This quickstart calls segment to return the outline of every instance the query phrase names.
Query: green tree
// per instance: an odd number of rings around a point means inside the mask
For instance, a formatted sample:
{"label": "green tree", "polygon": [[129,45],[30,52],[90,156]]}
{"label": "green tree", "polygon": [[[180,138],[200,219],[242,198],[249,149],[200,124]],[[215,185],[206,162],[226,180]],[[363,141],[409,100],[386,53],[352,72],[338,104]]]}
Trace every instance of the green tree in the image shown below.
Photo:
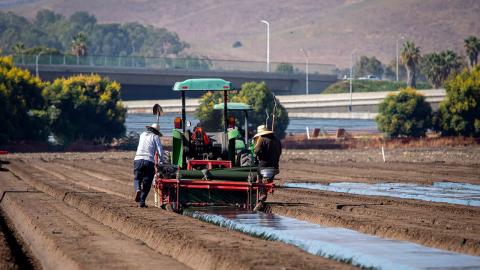
{"label": "green tree", "polygon": [[426,102],[424,96],[420,94],[412,88],[406,87],[408,88],[402,89],[401,88],[399,94],[389,94],[379,106],[379,113],[375,119],[375,120],[380,131],[384,132],[391,137],[400,137],[404,136],[411,137],[420,137],[425,136],[426,132],[431,126],[431,118],[432,110],[430,104]]}
{"label": "green tree", "polygon": [[22,42],[18,42],[12,47],[12,51],[18,56],[19,54],[21,57],[21,62],[23,65],[24,61],[24,55],[26,50],[25,46]]}
{"label": "green tree", "polygon": [[422,59],[421,66],[420,64],[422,73],[426,76],[427,80],[432,84],[434,88],[440,88],[444,82],[450,75],[455,74],[459,71],[462,65],[462,59],[454,51],[449,50],[438,53],[432,53],[425,55]]}
{"label": "green tree", "polygon": [[25,49],[25,45],[21,42],[16,43],[13,47],[12,45],[12,50],[15,54],[19,55],[23,55],[23,52],[24,54],[26,47]]}
{"label": "green tree", "polygon": [[416,88],[417,67],[419,62],[420,62],[421,57],[420,52],[420,48],[415,46],[415,43],[412,41],[406,41],[403,46],[402,50],[401,51],[401,58],[404,65],[406,66],[407,70],[407,85],[410,87]]}
{"label": "green tree", "polygon": [[288,63],[279,63],[276,68],[275,72],[280,73],[285,73],[290,74],[294,73],[294,68],[292,64]]}
{"label": "green tree", "polygon": [[120,100],[120,85],[114,81],[95,75],[80,75],[67,78],[57,79],[48,87],[42,92],[48,103],[48,111],[51,129],[57,141],[61,143],[65,144],[82,139],[86,140],[101,139],[111,140],[113,138],[121,136],[125,133],[125,128],[124,124],[126,111]]}
{"label": "green tree", "polygon": [[[271,116],[273,113],[275,104],[277,104],[275,111],[275,123],[274,132],[279,138],[283,138],[289,123],[288,113],[264,82],[259,83],[255,82],[248,82],[243,84],[240,92],[232,98],[232,102],[240,102],[252,105],[253,109],[252,115],[250,115],[249,121],[255,129],[258,125],[265,124],[267,119],[266,115],[267,111]],[[267,124],[271,127],[272,121],[272,115],[270,118]]]}
{"label": "green tree", "polygon": [[46,140],[48,133],[46,126],[45,100],[42,96],[42,91],[44,84],[37,78],[31,75],[28,70],[25,70],[15,67],[11,57],[0,57],[0,144],[9,141],[36,140]]}
{"label": "green tree", "polygon": [[[35,19],[31,22],[25,18],[10,12],[0,12],[0,45],[8,51],[18,42],[22,42],[26,48],[35,47],[44,47],[53,48],[65,52],[72,52],[72,42],[81,31],[88,42],[88,54],[95,55],[120,56],[128,56],[133,55],[137,56],[156,57],[179,55],[185,49],[189,47],[188,43],[181,40],[177,34],[166,29],[134,23],[118,24],[114,23],[106,24],[98,24],[94,15],[82,11],[74,13],[67,18],[60,14],[45,9],[37,12]],[[74,54],[84,51],[74,49]]]}
{"label": "green tree", "polygon": [[470,71],[466,70],[454,77],[453,77],[446,81],[445,86],[447,96],[445,100],[440,103],[439,111],[436,115],[434,123],[435,125],[435,129],[442,132],[442,135],[458,135],[480,137],[480,66],[477,66]]}
{"label": "green tree", "polygon": [[[223,103],[223,92],[219,91],[207,91],[199,100],[199,106],[196,112],[197,117],[201,123],[203,128],[207,131],[217,131],[221,130],[223,121],[223,116],[220,110],[214,110],[214,105],[217,104]],[[228,98],[230,101],[233,96],[233,93],[229,93]]]}
{"label": "green tree", "polygon": [[29,48],[24,51],[25,54],[28,55],[37,55],[40,53],[42,53],[44,55],[58,55],[62,53],[58,50],[59,49],[46,47],[41,46],[37,46],[35,47]]}
{"label": "green tree", "polygon": [[243,44],[239,41],[237,41],[232,44],[232,48],[238,48],[243,46]]}
{"label": "green tree", "polygon": [[[384,76],[388,79],[391,80],[396,80],[397,64],[396,59],[392,59],[389,63],[385,68]],[[398,75],[399,81],[406,81],[407,79],[407,72],[404,64],[399,61],[398,66]]]}
{"label": "green tree", "polygon": [[87,54],[88,49],[87,42],[87,37],[85,33],[81,32],[79,32],[73,37],[72,42],[71,50],[72,54],[73,54],[78,57],[81,56],[86,56]]}
{"label": "green tree", "polygon": [[363,56],[361,56],[359,61],[355,64],[354,70],[355,74],[355,77],[361,77],[369,75],[374,75],[380,78],[382,77],[384,72],[382,64],[375,56],[371,57]]}
{"label": "green tree", "polygon": [[47,9],[42,9],[44,10],[39,10],[36,15],[34,22],[35,25],[41,28],[45,28],[49,27],[54,24],[63,19],[63,16],[52,11]]}
{"label": "green tree", "polygon": [[38,28],[25,18],[14,14],[15,13],[9,12],[5,13],[0,11],[0,43],[3,48],[5,48],[7,53],[12,51],[7,51],[10,49],[17,43],[21,42],[27,47],[37,46],[41,45],[44,46],[58,48],[56,47],[60,45],[57,39],[38,29]]}
{"label": "green tree", "polygon": [[[271,115],[268,123],[270,127],[272,123],[272,114],[276,101],[277,105],[275,116],[275,125],[274,132],[282,139],[285,135],[285,131],[289,122],[288,114],[285,108],[280,103],[268,88],[265,83],[247,82],[242,85],[242,89],[237,94],[229,93],[228,96],[229,101],[246,103],[253,106],[253,112],[249,114],[249,123],[254,129],[259,125],[266,123],[266,111]],[[221,125],[223,117],[221,111],[217,110],[213,110],[214,105],[223,102],[223,92],[208,92],[200,98],[200,105],[195,114],[207,131],[216,131],[220,129]],[[244,122],[243,117],[238,117],[237,121],[239,126],[243,126]]]}
{"label": "green tree", "polygon": [[78,11],[74,13],[69,17],[69,20],[77,31],[88,31],[92,29],[96,25],[97,21],[96,17],[95,16],[84,11]]}
{"label": "green tree", "polygon": [[471,36],[464,40],[464,45],[469,61],[470,65],[472,68],[476,66],[478,62],[478,57],[480,49],[480,41],[477,37],[473,36]]}

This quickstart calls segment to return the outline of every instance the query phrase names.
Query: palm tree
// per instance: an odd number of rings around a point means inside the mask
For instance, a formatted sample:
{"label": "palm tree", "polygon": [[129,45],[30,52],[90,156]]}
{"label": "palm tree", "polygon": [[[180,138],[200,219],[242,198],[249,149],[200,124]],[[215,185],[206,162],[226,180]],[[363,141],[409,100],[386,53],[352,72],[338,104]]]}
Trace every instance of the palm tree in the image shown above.
{"label": "palm tree", "polygon": [[24,63],[24,54],[26,49],[24,43],[20,42],[19,42],[12,46],[12,48],[13,52],[17,55],[21,55],[22,63],[23,65]]}
{"label": "palm tree", "polygon": [[436,89],[441,87],[446,79],[452,74],[456,74],[460,69],[462,65],[462,59],[454,52],[450,50],[437,53],[436,52],[425,55],[422,60],[421,67],[423,73],[427,78],[428,80]]}
{"label": "palm tree", "polygon": [[81,32],[79,32],[73,37],[72,42],[71,50],[72,54],[76,55],[77,57],[77,64],[79,64],[79,57],[82,56],[86,56],[87,54],[87,38],[85,33]]}
{"label": "palm tree", "polygon": [[470,65],[472,68],[477,65],[479,50],[480,52],[480,41],[477,37],[473,36],[471,36],[464,40],[464,46],[469,59]]}
{"label": "palm tree", "polygon": [[445,80],[450,74],[454,74],[459,72],[462,66],[462,57],[458,56],[455,52],[451,50],[446,50],[448,51],[442,51],[440,54],[445,64],[444,70],[444,74]]}
{"label": "palm tree", "polygon": [[421,58],[420,52],[420,48],[415,46],[415,45],[413,41],[406,41],[403,46],[402,50],[401,51],[401,58],[407,69],[407,82],[408,86],[415,88],[416,86],[416,72],[417,66]]}

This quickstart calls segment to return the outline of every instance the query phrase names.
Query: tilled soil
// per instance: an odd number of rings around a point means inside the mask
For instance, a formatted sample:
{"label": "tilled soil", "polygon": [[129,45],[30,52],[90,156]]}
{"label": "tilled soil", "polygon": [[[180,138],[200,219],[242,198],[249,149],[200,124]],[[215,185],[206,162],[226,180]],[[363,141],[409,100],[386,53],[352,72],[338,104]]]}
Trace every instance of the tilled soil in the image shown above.
{"label": "tilled soil", "polygon": [[[138,239],[147,246],[140,246],[156,253],[150,257],[166,263],[165,258],[173,261],[174,265],[161,267],[167,269],[180,269],[184,268],[203,269],[314,269],[322,268],[331,269],[351,269],[351,266],[306,253],[292,246],[251,237],[246,235],[152,207],[145,209],[137,208],[132,199],[131,174],[131,167],[104,164],[89,160],[81,161],[60,160],[56,159],[50,161],[33,159],[27,161],[13,160],[8,167],[14,175],[43,194],[48,194],[51,199],[64,207],[73,208],[89,219],[101,224],[102,228],[114,231],[129,240]],[[62,233],[63,241],[58,240],[59,250],[69,251],[68,243],[87,244],[94,241],[79,241],[74,234]],[[117,268],[118,263],[126,268],[136,268],[129,264],[121,264],[122,260],[110,256],[110,260],[100,260],[97,264],[105,266],[104,268]],[[69,223],[59,222],[55,231],[67,231]],[[142,260],[132,254],[123,254],[123,260],[136,259],[139,264]],[[108,244],[121,249],[130,250],[124,244],[112,242]],[[102,254],[103,249],[107,252],[113,252],[105,247],[99,247],[99,252],[92,250],[92,254]],[[91,250],[87,247],[77,250],[77,254],[82,254]],[[87,269],[92,267],[86,262],[77,264]],[[64,264],[72,264],[70,256],[66,256]],[[35,199],[39,206],[44,206],[46,202]],[[56,210],[51,213],[61,212],[56,205]],[[4,207],[15,209],[10,204]],[[49,240],[42,239],[37,242],[44,242]],[[21,227],[21,223],[15,226]]]}
{"label": "tilled soil", "polygon": [[[343,268],[348,266],[304,253],[292,247],[274,242],[268,242],[153,208],[137,209],[132,200],[133,152],[105,152],[101,153],[85,153],[10,155],[13,164],[8,166],[17,176],[41,191],[58,198],[93,219],[116,230],[130,238],[141,239],[149,247],[158,253],[170,256],[189,267],[196,269],[231,269],[268,268],[277,269],[281,266],[288,268]],[[364,196],[340,193],[279,188],[269,198],[269,212],[293,217],[324,225],[344,227],[378,236],[410,241],[433,247],[480,256],[480,208],[386,197]],[[377,149],[363,150],[289,150],[284,152],[280,166],[279,185],[287,181],[328,183],[342,181],[349,181],[375,183],[380,182],[405,182],[427,184],[438,181],[448,181],[480,184],[480,147],[464,147],[443,149],[399,149],[387,150],[387,163],[383,162],[381,154]]]}
{"label": "tilled soil", "polygon": [[[11,233],[8,229],[5,221],[3,217],[4,216],[0,216],[0,269],[10,270],[14,270],[19,269],[19,267],[15,259],[14,254],[13,248],[9,242],[7,238],[8,237],[12,237]],[[0,215],[2,214],[0,211]]]}
{"label": "tilled soil", "polygon": [[107,268],[124,269],[151,269],[159,266],[172,269],[191,269],[171,258],[159,254],[146,246],[141,242],[127,237],[110,228],[105,226],[59,200],[42,192],[32,189],[30,185],[18,180],[10,173],[2,172],[0,190],[6,192],[1,206],[4,211],[11,219],[16,230],[29,245],[34,257],[38,259],[45,269],[103,269]]}
{"label": "tilled soil", "polygon": [[317,161],[291,161],[281,163],[281,172],[278,177],[281,182],[312,182],[316,183],[349,182],[382,183],[389,182],[414,183],[430,185],[434,182],[446,181],[453,182],[480,184],[480,165],[470,165],[435,163],[421,163],[399,162],[378,163],[370,162],[354,162],[350,161],[329,163]]}

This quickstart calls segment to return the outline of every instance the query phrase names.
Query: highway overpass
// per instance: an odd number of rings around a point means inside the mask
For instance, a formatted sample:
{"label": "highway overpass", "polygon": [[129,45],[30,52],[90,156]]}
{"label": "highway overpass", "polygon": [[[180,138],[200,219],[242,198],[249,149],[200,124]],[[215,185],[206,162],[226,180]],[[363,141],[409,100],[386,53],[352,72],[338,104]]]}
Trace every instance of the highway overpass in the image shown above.
{"label": "highway overpass", "polygon": [[[254,81],[259,82],[264,81],[276,95],[305,94],[306,88],[305,64],[294,63],[290,64],[280,63],[271,63],[271,70],[283,70],[283,72],[265,72],[265,63],[259,62],[216,60],[205,59],[151,58],[111,57],[90,56],[79,58],[65,55],[55,56],[41,55],[38,59],[27,56],[22,58],[18,56],[13,57],[17,66],[28,69],[34,74],[38,71],[39,76],[44,80],[52,81],[60,77],[65,77],[77,74],[89,74],[94,73],[109,77],[122,85],[122,100],[141,100],[177,98],[178,94],[171,90],[175,82],[191,78],[221,78],[232,82],[235,88],[240,88],[244,82]],[[319,93],[331,84],[337,81],[334,65],[309,64],[309,92],[313,94]],[[187,97],[198,97],[203,93],[197,92],[189,92]]]}
{"label": "highway overpass", "polygon": [[[352,112],[347,111],[350,104],[350,94],[323,94],[299,95],[277,96],[282,105],[287,109],[290,117],[319,118],[346,119],[374,119],[378,111],[378,105],[390,92],[370,92],[366,93],[352,93]],[[180,113],[181,109],[181,102],[179,98],[175,100],[156,100],[128,101],[124,101],[129,113],[150,113],[153,104],[157,103],[161,104],[165,112]],[[423,94],[428,102],[432,105],[433,109],[437,109],[439,104],[445,97],[445,89],[436,89],[434,90],[420,90],[419,92]],[[192,114],[198,106],[198,99],[193,98],[186,101],[186,111]]]}

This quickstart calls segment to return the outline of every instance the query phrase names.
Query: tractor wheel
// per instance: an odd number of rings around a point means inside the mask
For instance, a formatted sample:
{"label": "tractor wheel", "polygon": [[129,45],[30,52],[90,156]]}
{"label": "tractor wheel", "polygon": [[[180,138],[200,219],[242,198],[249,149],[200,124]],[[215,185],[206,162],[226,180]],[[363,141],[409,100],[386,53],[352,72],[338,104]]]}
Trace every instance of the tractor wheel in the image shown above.
{"label": "tractor wheel", "polygon": [[250,151],[246,151],[242,153],[240,153],[240,166],[242,167],[246,167],[253,166],[253,157]]}

